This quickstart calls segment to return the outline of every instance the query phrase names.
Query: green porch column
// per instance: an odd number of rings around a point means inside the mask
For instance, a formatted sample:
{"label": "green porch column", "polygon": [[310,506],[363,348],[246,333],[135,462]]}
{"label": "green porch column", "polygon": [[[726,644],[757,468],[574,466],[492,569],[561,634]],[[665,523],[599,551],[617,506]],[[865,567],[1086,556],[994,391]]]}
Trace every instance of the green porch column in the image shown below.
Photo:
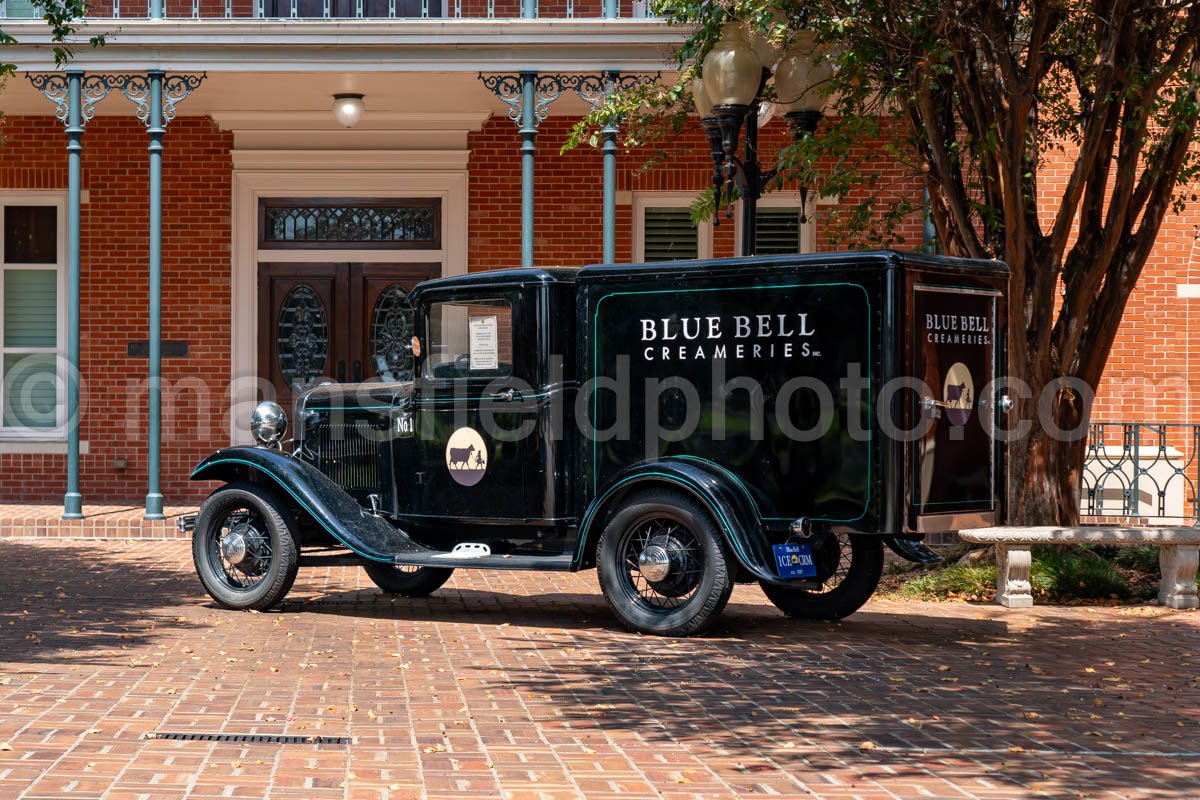
{"label": "green porch column", "polygon": [[536,87],[538,76],[536,72],[524,71],[520,73],[521,85],[521,119],[519,133],[521,137],[522,177],[522,193],[521,202],[522,212],[521,227],[522,267],[532,267],[534,262],[534,174],[537,127],[538,121],[536,117]]}
{"label": "green porch column", "polygon": [[529,267],[534,265],[534,188],[535,142],[539,124],[547,117],[549,105],[560,96],[564,89],[574,85],[570,78],[559,75],[541,75],[535,70],[524,70],[516,74],[479,74],[479,78],[487,89],[508,106],[508,116],[518,127],[521,143],[520,147],[522,171],[521,180],[521,266]]}
{"label": "green porch column", "polygon": [[68,315],[67,351],[68,365],[67,388],[67,483],[64,501],[63,519],[82,519],[82,496],[79,489],[80,431],[79,407],[80,403],[79,373],[81,344],[80,329],[81,245],[81,162],[84,127],[82,100],[83,71],[71,70],[67,72],[68,112],[66,131],[68,138],[68,204],[67,209]]}
{"label": "green porch column", "polygon": [[163,519],[163,497],[160,491],[161,413],[161,303],[162,281],[162,165],[164,127],[163,106],[163,85],[164,73],[160,70],[147,71],[148,84],[148,109],[147,128],[149,136],[149,294],[149,393],[148,446],[148,484],[145,519]]}
{"label": "green porch column", "polygon": [[[615,263],[615,210],[617,137],[619,130],[616,121],[610,121],[602,130],[603,185],[602,192],[602,261],[607,264]],[[605,97],[612,91],[620,75],[615,71],[609,71],[604,74],[604,90]],[[614,4],[613,0],[605,0]]]}
{"label": "green porch column", "polygon": [[64,123],[67,135],[68,171],[67,236],[68,309],[66,401],[67,453],[66,488],[63,519],[82,519],[82,497],[79,490],[80,422],[80,355],[81,213],[82,175],[81,171],[82,139],[86,123],[94,115],[94,106],[106,96],[110,87],[108,76],[86,76],[82,70],[70,69],[63,75],[52,73],[32,73],[27,76],[34,88],[55,105],[57,119]]}
{"label": "green porch column", "polygon": [[148,367],[149,397],[147,440],[148,450],[148,476],[145,519],[163,519],[163,498],[160,489],[161,419],[161,305],[162,283],[162,170],[163,140],[167,123],[175,117],[177,104],[183,100],[202,83],[206,75],[167,75],[161,70],[148,70],[145,76],[127,75],[114,77],[114,82],[136,106],[138,118],[146,125],[149,138],[149,309]]}
{"label": "green porch column", "polygon": [[[604,263],[615,263],[615,206],[617,175],[616,170],[616,159],[619,147],[617,140],[621,118],[615,117],[608,120],[601,129],[602,142],[601,146],[603,175],[602,194],[602,258]],[[617,90],[630,90],[640,85],[648,84],[653,79],[647,76],[629,75],[623,76],[616,70],[605,70],[599,74],[578,76],[572,83],[578,95],[594,110],[600,109]]]}

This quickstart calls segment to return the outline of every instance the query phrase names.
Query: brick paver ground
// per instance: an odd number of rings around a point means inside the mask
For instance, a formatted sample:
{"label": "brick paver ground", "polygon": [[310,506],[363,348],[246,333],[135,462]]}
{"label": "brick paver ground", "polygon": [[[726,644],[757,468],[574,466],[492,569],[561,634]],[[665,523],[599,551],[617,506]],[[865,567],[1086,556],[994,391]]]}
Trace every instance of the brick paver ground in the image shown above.
{"label": "brick paver ground", "polygon": [[[839,798],[1198,797],[1200,789],[1200,614],[1150,608],[1040,608],[1018,614],[983,605],[875,602],[843,624],[796,624],[783,619],[754,587],[738,587],[719,628],[703,639],[673,640],[629,635],[617,629],[590,574],[459,572],[444,589],[424,601],[392,600],[370,587],[360,569],[344,567],[305,571],[283,611],[257,614],[216,610],[199,590],[185,541],[0,540],[0,772],[0,798],[266,798],[290,800],[333,798],[670,798],[772,796]],[[188,733],[349,737],[350,743],[294,744],[165,740],[151,734]]]}

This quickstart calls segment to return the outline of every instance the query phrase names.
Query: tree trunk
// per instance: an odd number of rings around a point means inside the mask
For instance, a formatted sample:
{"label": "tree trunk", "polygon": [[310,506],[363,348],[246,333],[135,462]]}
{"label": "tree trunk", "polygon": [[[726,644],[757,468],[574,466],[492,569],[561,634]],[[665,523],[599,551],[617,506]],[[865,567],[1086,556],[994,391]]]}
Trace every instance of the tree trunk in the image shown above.
{"label": "tree trunk", "polygon": [[1016,377],[1024,379],[1033,391],[1033,398],[1017,402],[1010,427],[1016,429],[1017,419],[1031,422],[1027,435],[1013,437],[1007,446],[1008,503],[1006,516],[1009,524],[1026,526],[1078,524],[1082,473],[1090,411],[1091,390],[1076,390],[1069,382],[1056,379],[1039,384],[1020,374],[1022,365],[1017,364],[1010,371]]}

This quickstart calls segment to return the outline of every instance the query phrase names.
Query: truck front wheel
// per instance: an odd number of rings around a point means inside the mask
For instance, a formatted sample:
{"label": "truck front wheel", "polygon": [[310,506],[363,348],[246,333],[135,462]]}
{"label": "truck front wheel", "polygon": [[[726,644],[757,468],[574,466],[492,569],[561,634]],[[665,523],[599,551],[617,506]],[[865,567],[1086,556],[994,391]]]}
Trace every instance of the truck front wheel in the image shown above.
{"label": "truck front wheel", "polygon": [[720,614],[731,594],[732,582],[725,542],[717,526],[702,505],[692,497],[675,492],[655,489],[636,493],[613,515],[599,538],[597,564],[600,586],[617,619],[630,631],[653,635],[688,636],[701,632]]}
{"label": "truck front wheel", "polygon": [[299,551],[290,515],[271,493],[251,483],[234,483],[221,488],[208,497],[201,506],[193,533],[193,560],[200,580],[211,597],[224,608],[263,610],[276,605],[287,595],[298,573]]}
{"label": "truck front wheel", "polygon": [[450,568],[437,568],[433,567],[396,565],[371,561],[363,561],[363,567],[367,574],[377,587],[387,593],[410,597],[425,597],[440,588],[449,578],[454,570]]}
{"label": "truck front wheel", "polygon": [[819,590],[794,588],[763,582],[761,586],[768,599],[787,616],[800,619],[821,620],[839,620],[852,614],[864,605],[876,589],[882,574],[883,562],[883,544],[878,536],[840,534],[830,534],[813,553],[817,571],[817,578],[823,582]]}

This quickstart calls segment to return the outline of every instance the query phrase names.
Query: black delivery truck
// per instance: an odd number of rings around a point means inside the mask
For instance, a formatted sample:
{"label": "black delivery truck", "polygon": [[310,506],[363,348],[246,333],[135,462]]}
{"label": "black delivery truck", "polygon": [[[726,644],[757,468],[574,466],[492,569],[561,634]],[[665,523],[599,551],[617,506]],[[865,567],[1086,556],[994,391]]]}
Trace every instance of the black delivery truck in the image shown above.
{"label": "black delivery truck", "polygon": [[413,597],[435,592],[456,569],[580,570],[595,567],[611,609],[628,630],[684,636],[703,630],[721,612],[736,582],[757,582],[777,608],[796,618],[837,620],[867,601],[880,579],[885,545],[914,561],[934,557],[921,542],[925,534],[999,522],[1004,455],[995,433],[1011,403],[996,388],[1004,369],[1007,270],[1004,264],[892,252],[848,252],[816,255],[484,272],[432,280],[415,287],[402,333],[403,369],[380,357],[377,378],[357,384],[323,382],[299,395],[288,440],[286,412],[273,402],[260,403],[250,423],[257,445],[221,449],[198,465],[191,478],[222,483],[183,526],[193,532],[195,567],[209,594],[224,607],[262,609],[281,602],[304,564],[358,563],[383,591]]}

